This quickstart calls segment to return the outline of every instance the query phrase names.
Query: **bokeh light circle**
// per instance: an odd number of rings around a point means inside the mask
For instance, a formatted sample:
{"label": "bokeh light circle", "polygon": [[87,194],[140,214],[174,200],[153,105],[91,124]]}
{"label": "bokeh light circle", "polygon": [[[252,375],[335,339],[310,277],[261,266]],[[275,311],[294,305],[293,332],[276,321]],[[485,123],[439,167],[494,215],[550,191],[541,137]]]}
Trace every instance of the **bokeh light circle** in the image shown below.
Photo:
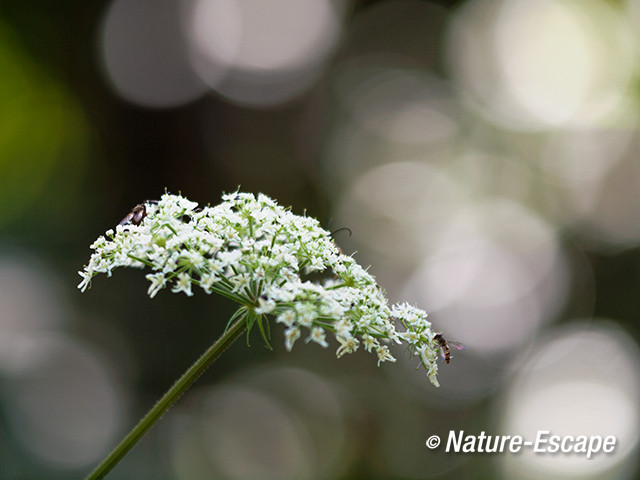
{"label": "bokeh light circle", "polygon": [[294,97],[309,87],[317,78],[323,64],[337,41],[339,30],[338,13],[330,0],[277,0],[266,2],[258,0],[193,0],[185,3],[184,27],[190,42],[190,54],[193,67],[200,77],[217,92],[232,101],[253,106],[277,104]]}
{"label": "bokeh light circle", "polygon": [[578,454],[536,454],[531,451],[524,451],[518,455],[501,455],[500,463],[506,476],[517,475],[524,479],[547,477],[558,478],[626,478],[627,469],[634,461],[634,453],[638,448],[640,425],[640,381],[637,373],[640,366],[640,353],[637,346],[628,335],[611,322],[596,320],[592,322],[575,322],[548,334],[518,367],[518,371],[501,403],[500,412],[502,433],[522,435],[526,440],[535,440],[538,430],[549,430],[555,435],[616,436],[617,442],[615,453],[596,455],[589,460]]}
{"label": "bokeh light circle", "polygon": [[10,394],[5,396],[7,413],[11,430],[26,448],[42,461],[60,468],[73,468],[84,467],[98,460],[110,446],[122,426],[124,410],[123,397],[112,374],[103,361],[97,357],[88,345],[62,334],[40,334],[21,338],[13,348],[12,368],[10,375],[5,376],[5,384],[10,386]]}
{"label": "bokeh light circle", "polygon": [[163,108],[180,106],[199,97],[208,91],[207,85],[194,73],[189,60],[189,52],[181,25],[179,0],[113,0],[104,15],[99,44],[105,74],[110,84],[119,95],[129,102],[146,107]]}
{"label": "bokeh light circle", "polygon": [[447,49],[452,72],[470,101],[488,118],[507,129],[538,130],[552,127],[593,125],[620,113],[628,99],[626,93],[633,74],[635,49],[630,27],[617,11],[604,2],[594,0],[578,1],[545,0],[534,2],[523,0],[468,1],[452,23]]}
{"label": "bokeh light circle", "polygon": [[192,397],[194,404],[185,409],[174,425],[175,430],[182,433],[176,436],[173,452],[174,469],[178,478],[193,479],[217,477],[237,480],[257,478],[289,479],[336,478],[343,467],[343,462],[347,448],[342,405],[333,385],[312,373],[301,369],[280,367],[271,365],[251,369],[227,383],[203,390]]}

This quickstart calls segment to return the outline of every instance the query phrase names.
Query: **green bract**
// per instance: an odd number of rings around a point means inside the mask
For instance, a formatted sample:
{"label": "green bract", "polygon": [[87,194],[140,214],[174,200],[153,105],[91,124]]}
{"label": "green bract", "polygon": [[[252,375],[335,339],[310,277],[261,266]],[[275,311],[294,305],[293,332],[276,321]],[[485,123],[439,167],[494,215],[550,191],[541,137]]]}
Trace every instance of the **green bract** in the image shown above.
{"label": "green bract", "polygon": [[439,347],[425,312],[407,304],[389,306],[384,293],[373,277],[351,257],[341,253],[328,232],[313,218],[293,214],[266,196],[237,192],[223,196],[223,202],[213,207],[197,208],[197,204],[179,195],[164,194],[159,202],[145,204],[146,215],[139,224],[119,225],[96,240],[91,247],[94,251],[88,265],[79,274],[84,278],[78,286],[83,292],[97,273],[110,274],[117,267],[148,267],[152,272],[145,277],[151,282],[147,293],[152,297],[168,285],[172,291],[193,295],[193,287],[199,287],[207,293],[217,293],[237,302],[250,323],[249,329],[256,323],[266,340],[265,318],[271,317],[285,326],[285,345],[289,351],[299,337],[327,348],[326,333],[333,335],[338,342],[337,357],[354,352],[360,347],[377,354],[378,362],[395,361],[387,346],[388,342],[405,343],[410,352],[419,356],[431,382],[437,387],[437,360]]}

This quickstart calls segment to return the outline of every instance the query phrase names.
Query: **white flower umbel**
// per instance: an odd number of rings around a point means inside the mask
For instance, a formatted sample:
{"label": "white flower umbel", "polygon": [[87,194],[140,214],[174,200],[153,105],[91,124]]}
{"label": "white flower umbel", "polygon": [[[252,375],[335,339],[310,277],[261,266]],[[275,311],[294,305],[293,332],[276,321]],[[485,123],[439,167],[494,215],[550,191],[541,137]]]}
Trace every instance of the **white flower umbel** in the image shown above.
{"label": "white flower umbel", "polygon": [[329,233],[313,218],[293,214],[266,196],[236,192],[224,196],[221,204],[211,207],[198,208],[197,204],[179,195],[166,194],[156,203],[145,203],[145,215],[140,222],[126,222],[98,238],[91,247],[94,251],[88,265],[79,273],[82,279],[78,287],[84,292],[98,272],[109,275],[118,267],[148,268],[153,272],[146,275],[150,285],[147,293],[153,298],[164,287],[191,296],[197,286],[207,293],[217,293],[237,302],[249,328],[257,324],[267,343],[269,329],[264,323],[269,316],[284,324],[285,346],[290,351],[299,337],[325,347],[329,345],[326,335],[331,335],[336,339],[338,357],[362,349],[377,355],[378,363],[394,360],[387,343],[405,344],[410,353],[418,356],[431,382],[437,386],[437,362],[439,346],[424,311],[406,304],[389,306],[384,293],[373,277],[352,258],[341,253]]}
{"label": "white flower umbel", "polygon": [[118,267],[150,268],[151,272],[145,276],[151,282],[147,292],[152,298],[167,286],[175,293],[194,294],[194,287],[200,287],[206,294],[217,293],[238,303],[239,307],[228,323],[227,329],[177,381],[90,475],[86,480],[101,480],[228,346],[244,332],[257,325],[264,340],[269,345],[269,317],[284,325],[285,348],[290,351],[298,339],[328,348],[327,333],[337,341],[337,357],[362,349],[377,355],[378,363],[395,360],[389,349],[388,343],[404,344],[410,353],[419,357],[430,381],[437,387],[437,356],[444,337],[435,335],[424,311],[407,304],[389,306],[384,293],[373,277],[352,258],[341,253],[329,234],[312,218],[295,215],[265,196],[237,192],[223,197],[223,202],[217,206],[198,208],[196,203],[178,195],[165,194],[159,201],[137,206],[118,226],[97,239],[91,247],[94,251],[87,266],[79,274],[83,278],[78,286],[84,293],[97,273],[111,274]]}

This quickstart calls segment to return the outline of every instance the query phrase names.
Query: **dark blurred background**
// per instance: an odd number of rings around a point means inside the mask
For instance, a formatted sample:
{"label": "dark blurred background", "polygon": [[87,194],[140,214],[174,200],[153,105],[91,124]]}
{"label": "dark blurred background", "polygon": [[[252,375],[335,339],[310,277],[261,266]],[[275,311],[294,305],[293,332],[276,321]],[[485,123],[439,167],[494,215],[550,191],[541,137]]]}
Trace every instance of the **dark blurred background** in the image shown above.
{"label": "dark blurred background", "polygon": [[[316,216],[330,231],[349,226],[335,237],[343,250],[369,266],[393,301],[410,301],[427,310],[436,329],[469,347],[442,368],[437,391],[401,349],[394,352],[399,362],[378,367],[365,352],[336,360],[334,350],[298,343],[291,354],[284,351],[281,326],[273,326],[273,352],[256,336],[233,345],[108,477],[114,479],[224,479],[637,478],[640,423],[639,330],[640,306],[640,148],[638,95],[640,2],[592,0],[355,1],[321,0],[140,0],[32,2],[4,0],[0,6],[0,478],[80,478],[93,468],[186,368],[221,334],[234,306],[203,294],[188,298],[164,291],[150,301],[142,271],[123,271],[97,279],[85,295],[75,289],[95,238],[117,224],[136,203],[159,197],[166,189],[207,205],[234,189],[265,193],[297,212]],[[425,448],[426,438],[453,431],[534,437],[540,429],[559,435],[616,435],[616,452],[587,460],[579,455],[454,454]]]}

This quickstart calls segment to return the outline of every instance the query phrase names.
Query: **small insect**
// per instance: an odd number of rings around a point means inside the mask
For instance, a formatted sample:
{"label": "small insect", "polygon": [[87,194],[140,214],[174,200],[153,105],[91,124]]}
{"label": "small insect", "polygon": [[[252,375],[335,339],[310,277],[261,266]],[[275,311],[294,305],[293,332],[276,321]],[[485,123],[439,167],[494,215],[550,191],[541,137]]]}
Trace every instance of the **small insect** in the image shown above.
{"label": "small insect", "polygon": [[[192,221],[193,217],[190,215],[185,213],[180,217],[178,218],[184,223],[189,223]],[[200,207],[196,207],[193,211],[193,213],[198,213],[202,211],[202,208]]]}
{"label": "small insect", "polygon": [[331,238],[332,236],[333,242],[338,251],[341,255],[344,254],[342,250],[337,244],[335,241],[335,235],[340,232],[343,231],[347,231],[350,238],[352,235],[352,230],[348,227],[342,227],[330,233]]}
{"label": "small insect", "polygon": [[146,210],[146,206],[143,204],[138,204],[123,218],[119,225],[123,225],[132,224],[138,226],[142,221],[145,217],[147,213]]}
{"label": "small insect", "polygon": [[457,342],[448,342],[441,333],[436,333],[433,338],[439,345],[441,350],[441,355],[444,360],[448,365],[450,363],[451,355],[450,349],[453,348],[457,350],[463,350],[467,347]]}

